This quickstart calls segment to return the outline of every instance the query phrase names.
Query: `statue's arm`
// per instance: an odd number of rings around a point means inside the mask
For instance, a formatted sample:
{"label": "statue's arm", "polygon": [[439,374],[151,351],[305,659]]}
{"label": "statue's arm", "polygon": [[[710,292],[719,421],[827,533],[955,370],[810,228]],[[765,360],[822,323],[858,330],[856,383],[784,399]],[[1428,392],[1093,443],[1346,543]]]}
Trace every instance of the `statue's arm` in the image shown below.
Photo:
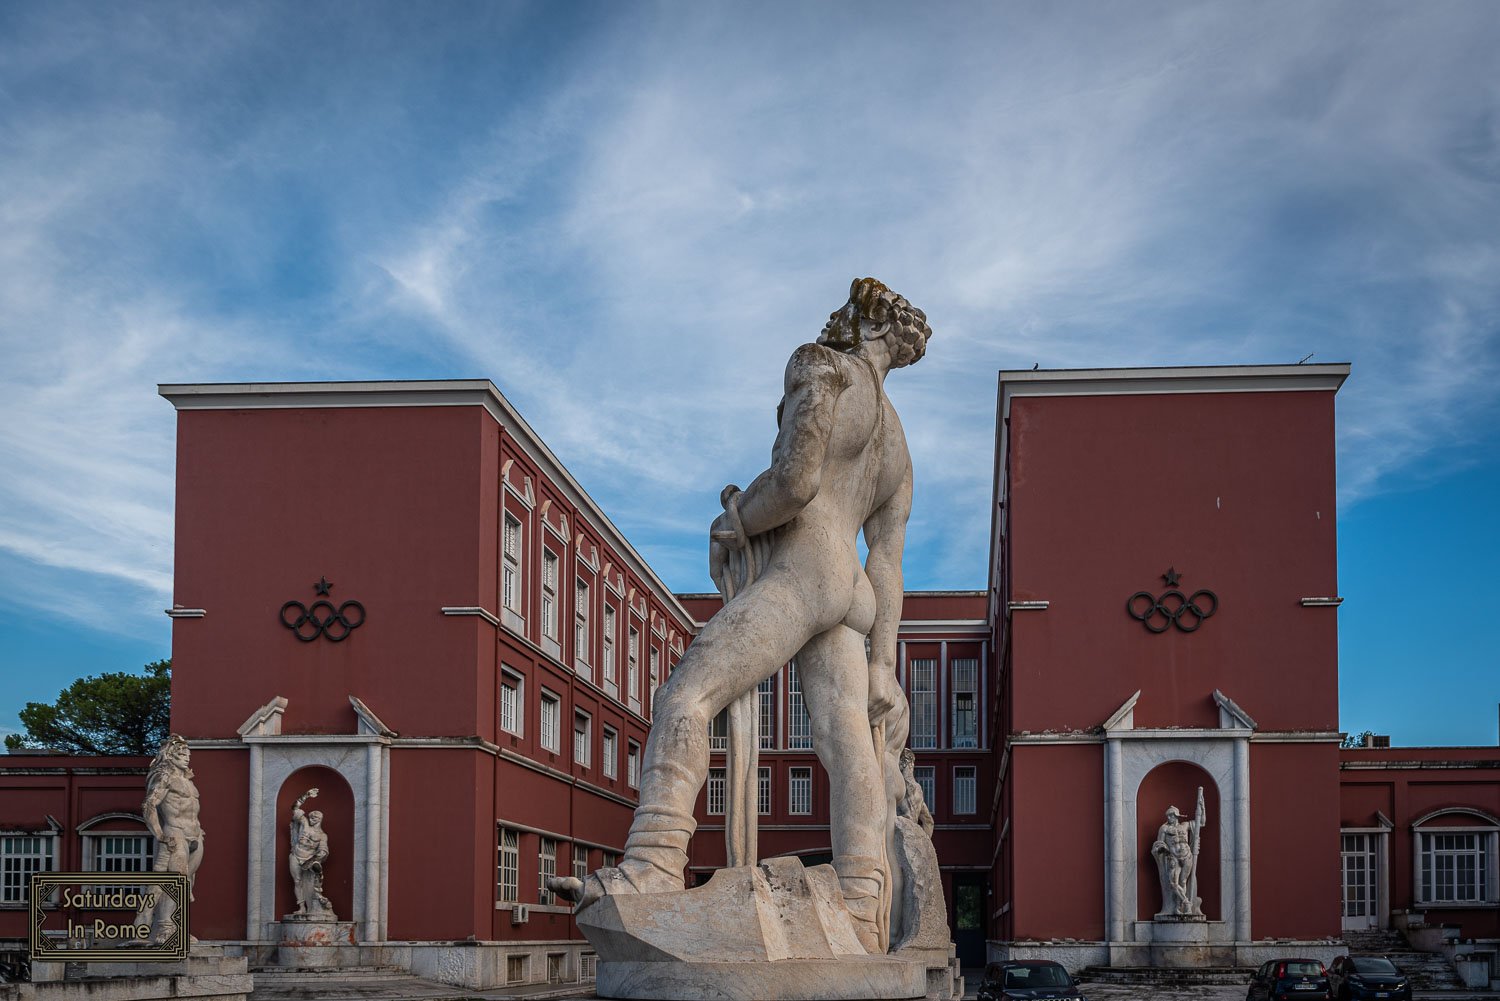
{"label": "statue's arm", "polygon": [[865,522],[864,531],[868,552],[866,572],[875,596],[875,617],[870,633],[870,716],[873,723],[904,702],[896,674],[897,637],[901,618],[904,593],[902,562],[906,529],[911,507],[913,476],[909,460],[901,484],[891,498]]}
{"label": "statue's arm", "polygon": [[159,818],[159,807],[166,797],[167,789],[165,782],[160,782],[148,788],[148,794],[142,805],[142,818],[148,829],[159,842],[165,837]]}
{"label": "statue's arm", "polygon": [[817,496],[839,395],[851,384],[835,352],[817,344],[799,346],[787,365],[779,429],[773,449],[770,467],[756,478],[737,500],[739,516],[746,536],[755,536],[790,521]]}

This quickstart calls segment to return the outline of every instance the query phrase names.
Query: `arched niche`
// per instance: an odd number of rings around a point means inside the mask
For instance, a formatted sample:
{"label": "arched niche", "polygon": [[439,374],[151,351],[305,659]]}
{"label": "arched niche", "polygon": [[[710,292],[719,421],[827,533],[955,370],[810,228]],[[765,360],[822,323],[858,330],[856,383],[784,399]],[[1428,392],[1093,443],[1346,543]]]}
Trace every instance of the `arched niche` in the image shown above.
{"label": "arched niche", "polygon": [[338,918],[344,921],[353,920],[353,875],[355,867],[355,808],[353,792],[349,783],[338,771],[326,766],[312,765],[297,769],[285,779],[277,793],[275,816],[277,823],[275,856],[281,867],[276,880],[275,902],[277,915],[291,914],[297,908],[289,862],[291,813],[296,800],[311,788],[318,788],[318,796],[307,801],[303,807],[305,812],[319,811],[323,813],[322,827],[328,838],[329,855],[324,864],[324,893],[329,899]]}
{"label": "arched niche", "polygon": [[1136,793],[1137,843],[1139,854],[1137,865],[1137,920],[1150,921],[1163,907],[1159,869],[1151,850],[1169,806],[1177,807],[1183,820],[1190,821],[1194,818],[1198,788],[1203,787],[1207,822],[1201,836],[1197,870],[1197,891],[1202,900],[1203,914],[1210,920],[1222,920],[1221,868],[1219,828],[1226,820],[1220,801],[1218,786],[1211,775],[1200,766],[1185,760],[1171,760],[1158,765],[1145,775]]}

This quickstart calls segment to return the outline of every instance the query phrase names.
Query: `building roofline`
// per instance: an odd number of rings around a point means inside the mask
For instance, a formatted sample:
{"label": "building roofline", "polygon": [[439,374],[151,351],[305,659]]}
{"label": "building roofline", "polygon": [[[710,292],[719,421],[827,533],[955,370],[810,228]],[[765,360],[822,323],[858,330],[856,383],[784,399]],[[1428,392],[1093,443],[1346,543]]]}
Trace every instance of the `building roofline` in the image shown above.
{"label": "building roofline", "polygon": [[627,560],[635,563],[634,569],[655,587],[662,599],[690,629],[694,619],[627,538],[490,379],[461,379],[453,380],[409,380],[158,384],[158,392],[178,410],[276,409],[380,407],[483,406],[503,429],[508,429],[534,463],[549,474],[580,514],[592,521],[594,530],[615,540]]}

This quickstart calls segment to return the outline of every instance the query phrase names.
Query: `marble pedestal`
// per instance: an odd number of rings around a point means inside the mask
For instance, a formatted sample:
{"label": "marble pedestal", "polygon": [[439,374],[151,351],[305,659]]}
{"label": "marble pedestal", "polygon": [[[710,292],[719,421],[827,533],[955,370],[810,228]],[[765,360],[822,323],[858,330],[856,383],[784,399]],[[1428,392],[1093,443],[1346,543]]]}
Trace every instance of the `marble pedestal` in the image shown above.
{"label": "marble pedestal", "polygon": [[200,1001],[245,1001],[254,986],[244,957],[227,957],[223,947],[193,944],[187,959],[179,962],[141,962],[119,961],[99,963],[41,962],[32,964],[32,982],[0,985],[0,1001],[155,1001],[190,998]]}
{"label": "marble pedestal", "polygon": [[293,914],[284,916],[280,924],[278,946],[276,952],[276,965],[289,968],[328,968],[348,964],[356,951],[355,923],[333,920],[314,916]]}

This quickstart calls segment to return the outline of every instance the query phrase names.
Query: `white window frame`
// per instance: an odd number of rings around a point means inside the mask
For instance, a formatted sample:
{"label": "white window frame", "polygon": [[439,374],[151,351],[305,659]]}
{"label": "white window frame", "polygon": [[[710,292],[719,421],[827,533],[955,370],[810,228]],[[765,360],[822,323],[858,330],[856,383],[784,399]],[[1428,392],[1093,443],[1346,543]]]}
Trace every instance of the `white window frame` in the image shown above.
{"label": "white window frame", "polygon": [[543,636],[555,642],[559,642],[558,585],[560,558],[544,543],[542,558],[542,590],[541,607]]}
{"label": "white window frame", "polygon": [[654,700],[660,684],[661,650],[653,644],[649,648],[649,671],[646,707],[649,713],[654,707]]}
{"label": "white window frame", "polygon": [[541,747],[553,753],[560,753],[560,722],[561,698],[543,687],[540,694],[539,729],[538,739]]}
{"label": "white window frame", "polygon": [[788,814],[795,816],[808,816],[812,815],[813,786],[812,771],[811,767],[791,767],[789,771],[788,794]]}
{"label": "white window frame", "polygon": [[[81,833],[83,863],[85,871],[98,872],[140,873],[154,871],[155,839],[147,830],[125,830],[89,831]],[[133,842],[132,848],[126,849],[123,842]]]}
{"label": "white window frame", "polygon": [[727,776],[726,769],[722,767],[710,767],[705,785],[706,793],[706,813],[711,816],[723,816],[726,812],[727,788]]}
{"label": "white window frame", "polygon": [[530,979],[529,969],[530,959],[530,954],[511,954],[506,957],[507,969],[507,984],[509,985],[529,983]]}
{"label": "white window frame", "polygon": [[964,815],[975,815],[977,811],[977,766],[969,765],[958,765],[953,767],[952,778],[952,812],[955,816]]}
{"label": "white window frame", "polygon": [[617,632],[618,612],[607,598],[604,605],[603,620],[601,670],[603,685],[608,693],[617,697],[619,689],[616,668],[615,632]]}
{"label": "white window frame", "polygon": [[618,777],[618,759],[619,755],[618,738],[618,730],[605,724],[602,728],[602,739],[601,752],[603,757],[602,766],[603,775],[607,778],[613,779]]}
{"label": "white window frame", "polygon": [[502,826],[498,828],[497,843],[497,901],[501,903],[517,903],[519,898],[519,852],[520,832],[515,829]]}
{"label": "white window frame", "polygon": [[[949,661],[952,683],[950,713],[950,747],[963,749],[973,749],[979,747],[979,660],[975,658],[957,658]],[[963,696],[969,697],[966,713],[962,707]],[[967,725],[968,733],[962,733],[961,721]]]}
{"label": "white window frame", "polygon": [[635,740],[627,740],[627,783],[629,787],[638,789],[640,784],[641,750],[640,746]]}
{"label": "white window frame", "polygon": [[524,527],[522,521],[507,512],[503,518],[502,561],[502,606],[524,618]]}
{"label": "white window frame", "polygon": [[[1500,900],[1500,827],[1472,825],[1456,826],[1421,826],[1438,813],[1414,824],[1414,893],[1416,906],[1426,908],[1469,908],[1495,906]],[[1469,884],[1473,895],[1464,895],[1459,882],[1461,861],[1471,860]],[[1448,886],[1435,885],[1440,859],[1449,859]],[[1468,811],[1452,811],[1470,816]],[[1438,843],[1441,838],[1448,844]]]}
{"label": "white window frame", "polygon": [[908,662],[908,674],[910,685],[910,730],[909,745],[914,749],[934,749],[938,747],[938,738],[939,723],[937,707],[937,658],[914,658]]}
{"label": "white window frame", "polygon": [[641,682],[639,668],[640,631],[632,621],[627,630],[627,684],[628,702],[631,709],[639,710],[641,705],[640,696]]}
{"label": "white window frame", "polygon": [[797,662],[794,658],[787,666],[788,694],[787,749],[812,749],[812,730],[810,718],[802,691]]}
{"label": "white window frame", "polygon": [[936,801],[936,766],[915,765],[913,769],[914,778],[923,794],[925,804],[931,813],[936,814],[937,810]]}
{"label": "white window frame", "polygon": [[575,709],[575,716],[573,732],[573,755],[575,763],[589,769],[592,765],[592,716],[584,710]]}
{"label": "white window frame", "polygon": [[591,680],[592,674],[590,663],[590,606],[592,591],[591,585],[580,574],[575,581],[574,604],[574,651],[575,670],[585,678]]}
{"label": "white window frame", "polygon": [[[517,736],[524,736],[525,679],[523,675],[502,665],[499,716],[499,724],[502,731]],[[506,725],[507,702],[509,702],[510,727]],[[507,700],[507,689],[512,693]]]}
{"label": "white window frame", "polygon": [[588,846],[575,843],[572,849],[572,877],[582,880],[588,876]]}
{"label": "white window frame", "polygon": [[773,792],[772,771],[770,767],[760,765],[758,769],[757,782],[757,812],[759,816],[771,816],[773,805]]}
{"label": "white window frame", "polygon": [[759,749],[775,749],[777,745],[777,675],[773,674],[760,682],[757,687],[757,713],[758,745]]}
{"label": "white window frame", "polygon": [[728,709],[726,708],[709,720],[709,748],[711,752],[720,751],[727,751],[728,741]]}
{"label": "white window frame", "polygon": [[37,872],[57,871],[57,837],[56,832],[0,833],[0,904],[20,905],[29,902],[30,874]]}
{"label": "white window frame", "polygon": [[554,905],[556,896],[546,885],[547,877],[556,875],[558,840],[544,836],[539,836],[538,857],[538,903],[542,905]]}

